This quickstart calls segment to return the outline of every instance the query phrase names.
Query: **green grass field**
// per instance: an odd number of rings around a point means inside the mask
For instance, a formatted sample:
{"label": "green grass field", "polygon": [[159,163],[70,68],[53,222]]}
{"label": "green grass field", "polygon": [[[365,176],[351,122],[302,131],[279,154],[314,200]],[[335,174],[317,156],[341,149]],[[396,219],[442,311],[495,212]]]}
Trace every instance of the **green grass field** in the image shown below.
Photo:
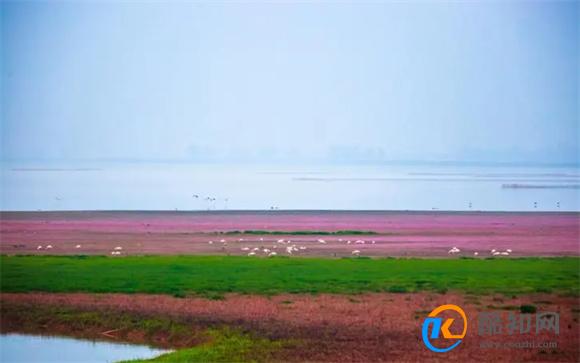
{"label": "green grass field", "polygon": [[301,293],[327,293],[398,292],[432,291],[436,292],[457,291],[473,294],[485,294],[492,293],[515,294],[539,292],[551,292],[570,295],[579,295],[580,257],[553,258],[491,259],[387,259],[350,258],[340,259],[296,258],[263,258],[203,256],[142,256],[115,258],[100,256],[1,256],[1,292],[28,292],[33,291],[56,292],[127,293],[145,293],[168,294],[179,297],[194,294],[217,298],[229,292],[254,294]]}

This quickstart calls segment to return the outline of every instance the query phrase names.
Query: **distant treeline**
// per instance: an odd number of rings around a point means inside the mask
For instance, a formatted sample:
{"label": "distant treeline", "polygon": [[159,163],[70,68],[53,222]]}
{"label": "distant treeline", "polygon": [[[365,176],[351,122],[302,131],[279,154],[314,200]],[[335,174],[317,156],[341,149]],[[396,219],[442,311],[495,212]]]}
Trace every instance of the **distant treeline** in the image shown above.
{"label": "distant treeline", "polygon": [[242,231],[237,230],[233,231],[222,232],[220,233],[227,234],[239,234],[262,235],[374,235],[379,234],[375,231],[353,230],[326,231],[314,231],[310,230],[292,231],[278,231],[256,230],[244,230]]}

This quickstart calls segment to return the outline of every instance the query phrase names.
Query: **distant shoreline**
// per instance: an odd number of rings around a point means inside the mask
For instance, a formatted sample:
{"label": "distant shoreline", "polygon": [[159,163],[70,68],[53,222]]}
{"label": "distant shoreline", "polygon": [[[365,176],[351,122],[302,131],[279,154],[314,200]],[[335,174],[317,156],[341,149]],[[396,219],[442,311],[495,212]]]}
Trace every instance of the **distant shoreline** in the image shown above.
{"label": "distant shoreline", "polygon": [[4,210],[0,211],[0,217],[4,214],[39,214],[60,213],[64,214],[73,213],[109,213],[113,214],[117,213],[154,214],[208,214],[212,215],[225,214],[270,214],[274,215],[293,214],[315,214],[319,213],[336,214],[346,214],[350,213],[363,214],[467,214],[486,214],[490,215],[495,214],[548,214],[552,215],[557,214],[580,214],[580,210],[576,211],[502,211],[472,210],[440,210],[436,209],[432,210],[358,210],[336,209],[322,209],[318,210],[312,209],[287,209],[279,210],[257,209],[250,209],[206,210],[128,210],[120,209],[118,210]]}

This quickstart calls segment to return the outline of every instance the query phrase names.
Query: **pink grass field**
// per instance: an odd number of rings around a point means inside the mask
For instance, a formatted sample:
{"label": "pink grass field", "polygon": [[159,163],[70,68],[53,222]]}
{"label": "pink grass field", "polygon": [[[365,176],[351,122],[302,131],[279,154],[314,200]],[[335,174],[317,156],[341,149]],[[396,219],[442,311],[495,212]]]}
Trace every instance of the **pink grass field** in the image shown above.
{"label": "pink grass field", "polygon": [[[461,250],[460,256],[471,256],[477,251],[480,257],[489,257],[491,249],[504,250],[509,248],[514,251],[509,257],[580,255],[580,213],[527,212],[523,213],[461,212],[439,212],[278,211],[272,212],[232,211],[213,211],[209,212],[0,212],[0,251],[4,254],[109,254],[115,246],[123,246],[123,254],[214,254],[246,255],[242,247],[263,247],[277,250],[280,255],[284,255],[284,246],[276,243],[278,239],[290,239],[294,245],[308,247],[292,256],[310,256],[333,257],[350,256],[354,249],[361,251],[361,256],[385,256],[446,257],[450,248],[456,246]],[[331,236],[301,235],[235,235],[217,233],[244,230],[293,231],[324,231],[355,230],[374,231],[379,235]],[[37,250],[38,245],[53,245],[51,250]],[[361,239],[367,243],[354,245],[354,241]],[[317,243],[318,238],[324,239],[326,244]],[[349,239],[353,244],[346,244]]]}

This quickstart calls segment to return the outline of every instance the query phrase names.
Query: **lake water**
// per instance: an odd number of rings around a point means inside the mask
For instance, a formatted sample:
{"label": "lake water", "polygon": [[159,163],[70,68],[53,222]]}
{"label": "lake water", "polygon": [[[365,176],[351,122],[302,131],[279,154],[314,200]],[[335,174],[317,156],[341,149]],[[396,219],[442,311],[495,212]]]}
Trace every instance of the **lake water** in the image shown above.
{"label": "lake water", "polygon": [[124,360],[153,358],[169,351],[156,349],[144,346],[92,341],[68,338],[39,336],[15,334],[0,335],[0,361],[4,363],[21,362],[33,363],[38,362],[80,362],[93,363],[115,362]]}
{"label": "lake water", "polygon": [[274,207],[286,209],[405,210],[459,210],[512,211],[580,211],[580,170],[576,168],[534,167],[414,166],[348,166],[210,165],[188,164],[99,163],[70,165],[31,163],[10,164],[4,163],[1,167],[1,210],[152,210],[267,209]]}

